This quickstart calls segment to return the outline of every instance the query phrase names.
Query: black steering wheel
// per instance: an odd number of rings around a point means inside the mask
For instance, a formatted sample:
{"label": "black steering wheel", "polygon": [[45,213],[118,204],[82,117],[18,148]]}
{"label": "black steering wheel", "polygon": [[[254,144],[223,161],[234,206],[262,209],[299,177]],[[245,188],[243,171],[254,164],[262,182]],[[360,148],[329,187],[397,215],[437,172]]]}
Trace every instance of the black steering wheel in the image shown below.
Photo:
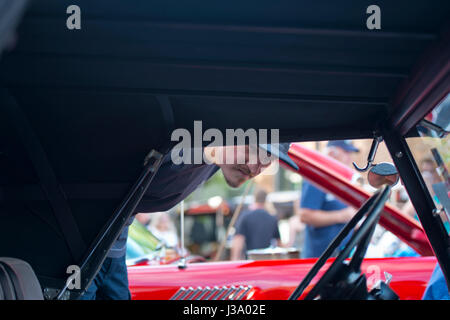
{"label": "black steering wheel", "polygon": [[[353,234],[349,241],[339,253],[335,260],[316,284],[306,296],[304,300],[311,300],[324,293],[324,289],[332,283],[337,283],[337,275],[343,276],[351,274],[361,274],[360,267],[363,260],[380,215],[388,198],[391,189],[390,185],[386,185],[366,201],[351,220],[347,224],[336,237],[328,247],[289,298],[289,300],[297,300],[321,268],[352,230],[354,230]],[[351,261],[347,264],[343,262],[350,256],[355,245],[357,248],[352,257]],[[365,218],[358,228],[354,229],[365,216]]]}

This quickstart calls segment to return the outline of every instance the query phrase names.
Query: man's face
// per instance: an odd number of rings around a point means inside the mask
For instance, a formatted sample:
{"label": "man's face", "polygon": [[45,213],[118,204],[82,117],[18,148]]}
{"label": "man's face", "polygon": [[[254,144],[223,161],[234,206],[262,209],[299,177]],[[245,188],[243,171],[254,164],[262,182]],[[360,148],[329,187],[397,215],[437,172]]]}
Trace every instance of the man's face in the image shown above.
{"label": "man's face", "polygon": [[259,174],[272,163],[266,159],[260,159],[257,148],[249,146],[224,146],[222,147],[216,147],[216,156],[218,160],[216,163],[221,169],[227,183],[232,187],[238,187],[248,180]]}
{"label": "man's face", "polygon": [[339,147],[334,146],[330,146],[328,147],[327,148],[327,154],[331,157],[335,159],[348,166],[350,166],[352,162],[351,153]]}

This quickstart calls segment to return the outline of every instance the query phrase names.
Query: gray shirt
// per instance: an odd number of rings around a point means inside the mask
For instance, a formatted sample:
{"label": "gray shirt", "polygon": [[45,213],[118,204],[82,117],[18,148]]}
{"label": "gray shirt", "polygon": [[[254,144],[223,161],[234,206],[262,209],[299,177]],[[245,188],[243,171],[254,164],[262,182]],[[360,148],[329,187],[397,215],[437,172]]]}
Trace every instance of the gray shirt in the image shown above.
{"label": "gray shirt", "polygon": [[[150,185],[146,193],[137,208],[135,213],[142,212],[148,213],[153,212],[166,211],[170,209],[186,198],[190,194],[200,185],[210,178],[220,168],[216,165],[200,164],[202,165],[184,164],[176,165],[171,161],[170,152],[165,157],[156,175]],[[120,235],[109,251],[108,257],[115,258],[123,257],[126,253],[126,243],[128,235],[128,229],[134,218],[134,214],[129,220]]]}

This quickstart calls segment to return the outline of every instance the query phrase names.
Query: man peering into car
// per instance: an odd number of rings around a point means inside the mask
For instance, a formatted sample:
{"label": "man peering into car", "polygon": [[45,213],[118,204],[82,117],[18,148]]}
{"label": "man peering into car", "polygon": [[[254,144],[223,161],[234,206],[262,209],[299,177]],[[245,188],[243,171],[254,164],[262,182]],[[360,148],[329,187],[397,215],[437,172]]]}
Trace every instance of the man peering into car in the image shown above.
{"label": "man peering into car", "polygon": [[[300,206],[300,219],[305,225],[305,233],[303,247],[301,254],[302,258],[313,258],[320,257],[330,243],[357,211],[338,200],[332,195],[324,192],[304,179],[302,186]],[[360,151],[352,145],[350,141],[344,140],[328,141],[326,153],[333,158],[346,165],[351,166],[351,153]]]}
{"label": "man peering into car", "polygon": [[[169,153],[164,159],[149,188],[135,212],[151,212],[166,211],[173,207],[183,200],[204,182],[221,169],[227,184],[232,187],[238,187],[248,180],[256,176],[270,164],[271,159],[267,158],[262,161],[259,156],[258,149],[247,146],[225,146],[221,147],[206,147],[203,151],[208,163],[196,164],[174,164]],[[133,215],[130,220],[110,250],[99,272],[80,299],[85,300],[104,299],[125,300],[131,298],[128,286],[127,266],[125,261],[128,226],[135,219]],[[250,159],[257,159],[251,162]]]}

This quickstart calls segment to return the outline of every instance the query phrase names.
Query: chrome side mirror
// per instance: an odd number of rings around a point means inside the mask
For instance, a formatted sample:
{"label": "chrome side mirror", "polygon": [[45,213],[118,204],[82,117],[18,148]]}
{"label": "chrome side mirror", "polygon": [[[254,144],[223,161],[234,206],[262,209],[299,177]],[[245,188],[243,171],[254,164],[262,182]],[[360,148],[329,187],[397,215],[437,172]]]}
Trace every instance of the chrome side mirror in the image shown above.
{"label": "chrome side mirror", "polygon": [[399,179],[399,175],[394,165],[390,163],[384,162],[373,166],[370,170],[368,174],[368,181],[371,186],[378,189],[379,188],[386,184],[393,186],[398,183]]}

